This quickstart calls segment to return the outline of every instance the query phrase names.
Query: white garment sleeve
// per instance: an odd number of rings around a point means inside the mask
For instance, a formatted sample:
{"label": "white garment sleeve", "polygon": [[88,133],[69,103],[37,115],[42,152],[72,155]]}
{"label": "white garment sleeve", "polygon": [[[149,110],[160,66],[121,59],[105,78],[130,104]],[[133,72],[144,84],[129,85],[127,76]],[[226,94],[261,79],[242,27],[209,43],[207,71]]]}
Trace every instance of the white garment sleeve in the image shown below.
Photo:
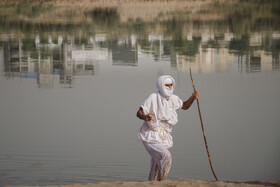
{"label": "white garment sleeve", "polygon": [[152,105],[154,94],[154,93],[150,95],[142,104],[142,105],[139,106],[143,109],[144,114],[146,115],[150,112]]}
{"label": "white garment sleeve", "polygon": [[183,104],[183,102],[177,95],[173,95],[171,99],[172,99],[172,102],[175,110],[177,110],[181,108],[182,108]]}

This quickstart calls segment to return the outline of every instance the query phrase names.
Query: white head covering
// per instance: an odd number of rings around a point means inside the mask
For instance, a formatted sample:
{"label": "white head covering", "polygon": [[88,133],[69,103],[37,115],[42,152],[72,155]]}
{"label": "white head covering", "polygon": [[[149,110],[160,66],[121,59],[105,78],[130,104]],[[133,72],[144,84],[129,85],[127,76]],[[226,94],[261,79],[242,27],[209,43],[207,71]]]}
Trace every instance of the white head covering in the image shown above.
{"label": "white head covering", "polygon": [[[156,84],[158,90],[157,95],[157,111],[154,113],[157,115],[157,119],[161,120],[165,120],[168,121],[169,124],[174,125],[178,122],[177,114],[176,111],[170,111],[167,100],[173,95],[173,92],[175,88],[175,80],[169,75],[163,75],[158,78]],[[170,88],[164,85],[167,84],[171,84],[172,82],[172,87]]]}
{"label": "white head covering", "polygon": [[[173,95],[173,92],[175,88],[175,80],[169,75],[162,75],[164,76],[160,76],[157,80],[156,85],[159,93],[162,97],[167,98],[167,99]],[[164,85],[166,84],[172,84],[172,87],[170,88]]]}

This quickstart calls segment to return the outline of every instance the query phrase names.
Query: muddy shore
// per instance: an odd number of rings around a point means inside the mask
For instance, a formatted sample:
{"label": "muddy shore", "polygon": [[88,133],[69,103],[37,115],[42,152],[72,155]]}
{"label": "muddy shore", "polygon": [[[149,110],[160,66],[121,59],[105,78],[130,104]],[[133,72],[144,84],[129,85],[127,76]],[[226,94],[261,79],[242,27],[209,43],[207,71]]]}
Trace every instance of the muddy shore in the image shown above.
{"label": "muddy shore", "polygon": [[[179,179],[181,180],[169,181],[171,180],[159,181],[161,182],[155,181],[135,182],[131,181],[123,182],[104,182],[93,184],[74,184],[68,185],[48,186],[49,187],[101,187],[133,187],[137,186],[148,187],[156,186],[159,187],[171,187],[169,186],[180,187],[190,186],[195,187],[266,187],[270,186],[273,187],[280,186],[280,181],[242,181],[244,182],[238,181],[230,181],[232,182],[222,181],[215,182],[213,181],[193,180],[189,179]],[[29,186],[23,186],[26,187],[31,187]]]}

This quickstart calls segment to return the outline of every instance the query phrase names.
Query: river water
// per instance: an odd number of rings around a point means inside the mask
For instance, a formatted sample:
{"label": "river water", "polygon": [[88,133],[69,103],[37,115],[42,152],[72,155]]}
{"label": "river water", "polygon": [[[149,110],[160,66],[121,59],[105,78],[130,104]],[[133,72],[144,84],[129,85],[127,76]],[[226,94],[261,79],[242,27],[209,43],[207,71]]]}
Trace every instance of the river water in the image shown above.
{"label": "river water", "polygon": [[[99,9],[85,10],[82,15],[87,17],[86,21],[72,20],[66,23],[57,22],[35,21],[40,14],[53,9],[40,5],[31,7],[0,5],[11,13],[1,12],[0,46],[0,185],[54,185],[79,183],[83,184],[107,181],[146,181],[148,176],[150,157],[136,136],[143,122],[135,116],[139,106],[149,94],[156,91],[155,82],[158,76],[166,74],[173,76],[176,82],[175,94],[185,101],[191,95],[192,87],[188,68],[192,68],[194,83],[200,95],[200,105],[208,144],[214,168],[219,179],[228,181],[241,180],[280,180],[280,140],[279,136],[280,128],[280,84],[279,47],[280,43],[279,18],[273,8],[262,4],[245,4],[240,7],[250,7],[248,15],[238,6],[230,17],[217,20],[193,19],[208,11],[169,13],[162,13],[156,20],[130,19],[124,23],[122,15],[118,9]],[[178,110],[179,122],[173,129],[174,146],[170,149],[173,159],[172,167],[168,179],[173,180],[184,178],[207,180],[214,180],[209,165],[202,134],[196,102],[188,111]],[[217,4],[211,10],[227,10],[227,6]],[[9,16],[15,8],[19,14],[15,17]],[[163,19],[164,15],[172,18]]]}

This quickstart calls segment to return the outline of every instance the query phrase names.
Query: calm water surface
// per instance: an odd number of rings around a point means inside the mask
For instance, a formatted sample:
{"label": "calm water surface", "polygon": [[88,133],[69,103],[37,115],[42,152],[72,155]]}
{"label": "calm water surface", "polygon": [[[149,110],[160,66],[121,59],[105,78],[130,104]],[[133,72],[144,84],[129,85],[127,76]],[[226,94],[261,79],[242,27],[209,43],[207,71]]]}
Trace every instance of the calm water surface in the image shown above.
{"label": "calm water surface", "polygon": [[[188,73],[191,66],[196,87],[200,94],[200,105],[209,147],[216,174],[220,180],[280,180],[280,154],[279,147],[280,117],[280,83],[279,48],[280,44],[279,17],[273,8],[262,4],[256,10],[253,4],[238,5],[251,7],[249,16],[238,7],[233,10],[231,17],[219,20],[191,20],[190,12],[177,14],[161,14],[156,20],[130,19],[123,24],[123,15],[114,9],[99,9],[85,10],[82,16],[87,16],[87,21],[60,23],[33,22],[36,16],[55,9],[51,7],[34,6],[30,8],[23,6],[0,7],[11,12],[17,10],[18,18],[2,11],[1,16],[0,41],[0,185],[54,185],[79,183],[83,184],[107,181],[147,181],[150,159],[141,142],[137,140],[137,134],[142,122],[135,116],[139,106],[151,92],[156,91],[155,82],[158,76],[165,74],[173,76],[176,82],[176,94],[184,100],[192,94],[192,87]],[[178,111],[179,122],[173,129],[174,147],[170,149],[173,159],[173,163],[168,179],[173,180],[184,178],[207,180],[214,180],[209,165],[202,134],[196,104],[186,111]],[[207,11],[227,10],[227,6],[217,4]],[[22,16],[26,16],[28,21],[21,21]]]}

